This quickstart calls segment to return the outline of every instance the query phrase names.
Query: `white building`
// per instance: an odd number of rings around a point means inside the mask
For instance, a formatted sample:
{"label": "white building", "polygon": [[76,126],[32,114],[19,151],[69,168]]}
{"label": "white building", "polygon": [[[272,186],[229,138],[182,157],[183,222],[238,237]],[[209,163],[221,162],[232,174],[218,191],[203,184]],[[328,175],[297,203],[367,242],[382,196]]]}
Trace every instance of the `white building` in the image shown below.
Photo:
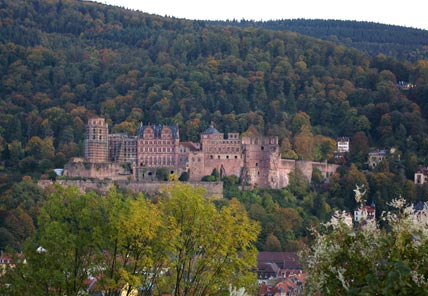
{"label": "white building", "polygon": [[337,152],[342,153],[350,152],[349,151],[349,142],[350,142],[348,137],[341,137],[337,139]]}

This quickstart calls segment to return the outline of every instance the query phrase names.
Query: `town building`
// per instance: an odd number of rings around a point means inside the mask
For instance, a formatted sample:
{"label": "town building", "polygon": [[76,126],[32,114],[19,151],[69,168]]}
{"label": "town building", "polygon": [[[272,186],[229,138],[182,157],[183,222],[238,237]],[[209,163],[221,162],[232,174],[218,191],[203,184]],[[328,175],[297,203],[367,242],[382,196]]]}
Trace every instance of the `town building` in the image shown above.
{"label": "town building", "polygon": [[416,173],[414,175],[414,183],[418,185],[423,185],[423,184],[428,182],[428,167],[424,166],[419,166],[417,169]]}
{"label": "town building", "polygon": [[354,210],[354,222],[357,223],[364,223],[368,221],[375,221],[376,217],[376,209],[374,205],[361,205],[361,206]]}
{"label": "town building", "polygon": [[377,150],[373,150],[368,153],[368,165],[370,169],[374,169],[379,163],[386,159],[387,159],[387,151],[382,149],[375,149]]}
{"label": "town building", "polygon": [[243,185],[255,186],[269,188],[283,188],[288,186],[288,174],[297,168],[301,170],[304,175],[310,181],[314,168],[319,169],[326,179],[337,170],[339,165],[308,161],[297,161],[289,159],[281,159],[279,151],[278,137],[248,136],[242,136],[237,133],[231,133],[223,134],[216,129],[213,124],[201,134],[200,143],[186,142],[180,142],[179,126],[153,125],[141,125],[135,137],[125,134],[109,134],[108,125],[103,118],[98,117],[89,119],[86,129],[84,144],[84,159],[74,158],[64,167],[64,176],[71,177],[119,180],[131,180],[139,182],[155,181],[160,170],[172,175],[180,176],[186,173],[189,181],[199,181],[204,177],[216,172],[221,177],[234,175],[238,177]]}
{"label": "town building", "polygon": [[259,252],[257,258],[257,274],[259,289],[258,296],[283,296],[302,295],[304,285],[306,276],[306,273],[304,273],[297,253],[291,252]]}
{"label": "town building", "polygon": [[350,148],[349,144],[350,142],[349,137],[340,137],[336,139],[337,147],[337,152],[340,153],[345,153],[349,152]]}

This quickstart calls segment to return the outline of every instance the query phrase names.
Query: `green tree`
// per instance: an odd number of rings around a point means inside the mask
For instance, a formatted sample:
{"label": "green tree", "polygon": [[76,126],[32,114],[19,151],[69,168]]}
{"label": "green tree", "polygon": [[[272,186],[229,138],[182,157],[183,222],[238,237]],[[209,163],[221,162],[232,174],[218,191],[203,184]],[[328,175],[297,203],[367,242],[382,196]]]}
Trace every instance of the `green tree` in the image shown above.
{"label": "green tree", "polygon": [[294,136],[293,141],[293,146],[295,151],[300,159],[307,160],[313,160],[314,156],[315,147],[314,146],[314,139],[311,131],[309,126],[303,125],[301,128],[299,133]]}
{"label": "green tree", "polygon": [[102,239],[103,234],[99,225],[103,224],[101,220],[101,211],[95,194],[91,193],[85,194],[80,193],[78,189],[73,187],[65,188],[57,186],[47,198],[46,202],[41,209],[38,224],[39,228],[35,236],[29,240],[24,248],[27,263],[18,265],[16,269],[9,274],[13,288],[13,295],[76,295],[87,287],[84,282],[98,262],[94,262],[98,244]]}
{"label": "green tree", "polygon": [[104,265],[99,276],[102,289],[106,295],[116,295],[118,290],[127,287],[128,291],[139,289],[142,295],[153,295],[155,287],[159,288],[162,282],[162,276],[165,266],[168,266],[170,250],[169,239],[174,236],[175,230],[170,231],[163,221],[160,207],[146,199],[140,193],[135,199],[118,193],[114,187],[109,193],[104,205],[109,217],[109,224],[105,225],[103,233],[108,237],[105,248],[109,252],[102,252],[100,260]]}
{"label": "green tree", "polygon": [[214,205],[204,197],[204,190],[185,184],[175,184],[169,192],[170,197],[164,203],[164,214],[170,228],[177,231],[176,235],[170,239],[171,249],[171,270],[165,282],[172,285],[168,290],[177,296],[186,295],[223,295],[227,292],[228,283],[233,282],[236,287],[244,287],[251,291],[254,287],[254,275],[250,270],[255,267],[256,251],[253,244],[256,240],[259,230],[258,225],[250,221],[246,213],[237,200],[232,200],[230,205],[217,210]]}

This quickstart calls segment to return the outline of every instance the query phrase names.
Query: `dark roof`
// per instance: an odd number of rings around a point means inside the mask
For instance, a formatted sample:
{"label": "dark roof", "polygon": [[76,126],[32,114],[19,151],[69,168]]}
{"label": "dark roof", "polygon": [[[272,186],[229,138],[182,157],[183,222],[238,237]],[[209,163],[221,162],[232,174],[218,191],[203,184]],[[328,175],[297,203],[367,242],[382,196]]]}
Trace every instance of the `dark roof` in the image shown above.
{"label": "dark roof", "polygon": [[387,151],[383,149],[383,150],[380,149],[377,149],[369,151],[369,155],[374,155],[385,156],[387,155]]}
{"label": "dark roof", "polygon": [[208,128],[202,133],[205,134],[217,134],[220,132],[215,128],[214,127],[212,123],[209,128]]}
{"label": "dark roof", "polygon": [[276,263],[271,263],[263,262],[258,264],[258,272],[271,273],[277,274],[280,269]]}
{"label": "dark roof", "polygon": [[338,142],[341,141],[339,142],[344,141],[349,141],[349,137],[338,137],[337,140]]}
{"label": "dark roof", "polygon": [[156,125],[151,125],[145,126],[143,125],[139,127],[137,131],[137,136],[140,138],[144,137],[144,131],[149,127],[151,127],[153,129],[154,133],[154,138],[157,139],[161,137],[161,132],[164,127],[169,127],[171,130],[173,139],[178,139],[178,126],[174,126]]}
{"label": "dark roof", "polygon": [[269,262],[270,263],[275,263],[282,269],[288,269],[293,268],[301,269],[301,264],[298,257],[297,253],[293,252],[259,252],[259,253],[257,258],[258,264]]}

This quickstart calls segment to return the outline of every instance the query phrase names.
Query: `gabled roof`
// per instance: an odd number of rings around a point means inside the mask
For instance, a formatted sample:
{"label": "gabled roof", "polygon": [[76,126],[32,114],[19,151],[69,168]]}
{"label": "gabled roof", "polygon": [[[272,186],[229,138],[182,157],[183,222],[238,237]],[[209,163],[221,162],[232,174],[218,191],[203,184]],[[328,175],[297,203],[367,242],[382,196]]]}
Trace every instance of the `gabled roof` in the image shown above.
{"label": "gabled roof", "polygon": [[155,125],[154,125],[142,125],[138,128],[137,133],[138,138],[140,138],[144,137],[144,133],[147,128],[152,128],[154,132],[154,138],[157,139],[161,138],[161,134],[162,130],[166,127],[169,127],[172,133],[172,137],[173,139],[177,139],[179,138],[178,133],[178,126]]}
{"label": "gabled roof", "polygon": [[258,272],[269,273],[273,273],[277,274],[280,269],[276,263],[271,263],[263,262],[258,264]]}

